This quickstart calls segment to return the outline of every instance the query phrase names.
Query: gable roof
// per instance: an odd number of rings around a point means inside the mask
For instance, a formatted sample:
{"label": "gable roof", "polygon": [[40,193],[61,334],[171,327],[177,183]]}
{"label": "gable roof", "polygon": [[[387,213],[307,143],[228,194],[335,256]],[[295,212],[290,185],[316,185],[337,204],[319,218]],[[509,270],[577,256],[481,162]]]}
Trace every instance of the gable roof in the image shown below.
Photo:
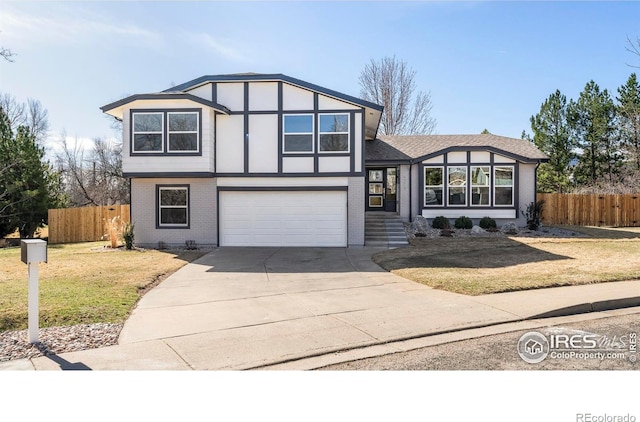
{"label": "gable roof", "polygon": [[264,74],[248,72],[246,73],[225,74],[217,75],[206,75],[173,87],[163,91],[164,92],[181,91],[190,90],[207,83],[212,82],[254,81],[283,81],[310,90],[314,91],[360,106],[373,109],[382,112],[383,106],[355,97],[313,84],[282,74]]}
{"label": "gable roof", "polygon": [[343,101],[364,108],[365,138],[369,140],[374,139],[377,135],[379,124],[384,107],[380,105],[355,97],[317,85],[295,78],[282,74],[264,74],[250,72],[246,73],[225,74],[217,75],[206,75],[167,89],[163,92],[188,91],[208,83],[219,82],[285,82],[291,85]]}
{"label": "gable roof", "polygon": [[122,99],[99,108],[105,113],[112,115],[117,118],[121,113],[117,112],[119,108],[134,101],[143,100],[167,100],[184,99],[208,106],[219,112],[229,115],[230,111],[227,107],[191,94],[180,92],[160,92],[162,93],[140,94],[136,94]]}
{"label": "gable roof", "polygon": [[548,161],[548,157],[539,150],[531,143],[525,140],[505,137],[489,134],[479,134],[475,135],[383,135],[372,141],[368,141],[365,145],[365,160],[369,162],[393,162],[416,163],[437,155],[456,150],[488,150],[522,162],[527,162],[531,163]]}

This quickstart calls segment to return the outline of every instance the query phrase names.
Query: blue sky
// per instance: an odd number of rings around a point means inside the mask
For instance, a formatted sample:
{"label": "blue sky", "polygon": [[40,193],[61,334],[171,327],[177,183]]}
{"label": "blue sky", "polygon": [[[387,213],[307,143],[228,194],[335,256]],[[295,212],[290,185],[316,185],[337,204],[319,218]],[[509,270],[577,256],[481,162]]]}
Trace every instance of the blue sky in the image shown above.
{"label": "blue sky", "polygon": [[108,120],[98,108],[129,94],[156,92],[206,74],[245,72],[281,73],[352,95],[359,96],[358,75],[370,60],[394,55],[415,69],[418,89],[431,92],[437,134],[479,133],[484,127],[499,135],[519,137],[523,129],[530,131],[529,117],[537,112],[543,100],[557,88],[569,98],[577,98],[586,83],[591,79],[614,94],[634,70],[628,64],[640,65],[640,58],[626,51],[627,37],[640,38],[640,2],[369,2],[302,2],[32,2],[23,0],[19,2],[2,2],[0,18],[0,44],[17,53],[14,63],[0,62],[0,91],[14,95],[18,100],[39,99],[48,110],[52,141],[64,129],[71,138],[113,137]]}

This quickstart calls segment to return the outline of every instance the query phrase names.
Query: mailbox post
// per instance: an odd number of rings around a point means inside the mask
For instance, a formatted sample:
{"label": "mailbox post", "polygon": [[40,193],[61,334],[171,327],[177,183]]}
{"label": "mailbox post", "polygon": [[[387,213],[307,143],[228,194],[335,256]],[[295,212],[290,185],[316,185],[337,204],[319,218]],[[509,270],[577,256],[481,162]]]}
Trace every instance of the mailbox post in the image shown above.
{"label": "mailbox post", "polygon": [[28,265],[28,331],[30,344],[39,342],[39,269],[38,264],[41,262],[47,262],[47,242],[39,239],[29,239],[25,240],[21,240],[21,261]]}

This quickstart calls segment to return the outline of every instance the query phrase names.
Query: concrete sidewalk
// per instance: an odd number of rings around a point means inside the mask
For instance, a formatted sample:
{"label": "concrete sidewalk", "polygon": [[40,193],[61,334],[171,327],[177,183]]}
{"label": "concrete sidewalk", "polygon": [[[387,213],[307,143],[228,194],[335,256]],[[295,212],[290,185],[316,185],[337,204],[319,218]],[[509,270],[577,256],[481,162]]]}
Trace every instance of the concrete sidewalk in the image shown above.
{"label": "concrete sidewalk", "polygon": [[542,326],[548,323],[541,318],[579,314],[581,319],[609,315],[586,313],[640,306],[640,280],[497,294],[471,297],[433,289],[388,273],[370,261],[378,248],[220,248],[182,268],[144,296],[124,326],[117,346],[9,362],[0,364],[0,369],[180,370],[309,369],[356,358],[380,355],[436,343]]}

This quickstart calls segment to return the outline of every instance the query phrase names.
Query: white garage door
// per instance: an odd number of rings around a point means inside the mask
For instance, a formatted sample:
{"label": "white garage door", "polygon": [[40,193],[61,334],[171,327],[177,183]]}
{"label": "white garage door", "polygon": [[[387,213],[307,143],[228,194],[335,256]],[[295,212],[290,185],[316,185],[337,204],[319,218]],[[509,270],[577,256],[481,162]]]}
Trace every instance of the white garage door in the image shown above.
{"label": "white garage door", "polygon": [[343,247],[347,245],[347,193],[343,191],[221,191],[220,195],[219,212],[220,246],[312,246]]}

